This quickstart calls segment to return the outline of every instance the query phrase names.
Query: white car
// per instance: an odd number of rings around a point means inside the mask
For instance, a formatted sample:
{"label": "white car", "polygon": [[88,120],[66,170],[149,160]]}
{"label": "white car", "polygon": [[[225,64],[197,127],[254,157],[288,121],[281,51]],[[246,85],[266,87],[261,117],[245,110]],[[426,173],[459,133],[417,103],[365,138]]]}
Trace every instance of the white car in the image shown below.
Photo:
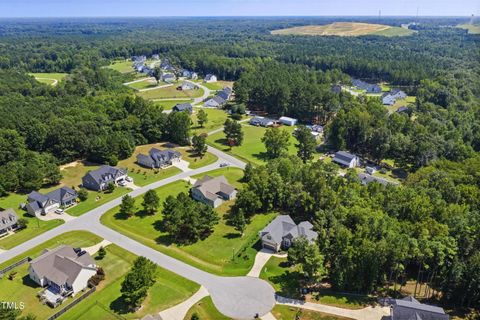
{"label": "white car", "polygon": [[132,178],[128,176],[129,177],[127,177],[124,179],[128,182],[133,182],[133,178]]}
{"label": "white car", "polygon": [[122,180],[118,182],[118,185],[121,186],[126,186],[127,185],[127,181],[123,180]]}
{"label": "white car", "polygon": [[64,212],[64,210],[59,208],[54,211],[56,214],[63,214]]}

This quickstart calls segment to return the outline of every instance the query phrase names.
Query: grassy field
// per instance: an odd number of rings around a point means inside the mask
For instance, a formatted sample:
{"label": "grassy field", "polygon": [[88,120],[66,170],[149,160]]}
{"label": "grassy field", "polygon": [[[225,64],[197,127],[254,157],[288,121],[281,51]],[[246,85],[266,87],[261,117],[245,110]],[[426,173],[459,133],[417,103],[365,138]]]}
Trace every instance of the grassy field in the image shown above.
{"label": "grassy field", "polygon": [[277,320],[290,320],[294,319],[299,320],[348,320],[351,318],[346,318],[328,314],[298,308],[282,305],[276,305],[271,312]]}
{"label": "grassy field", "polygon": [[148,314],[155,314],[179,303],[190,297],[199,289],[198,285],[167,270],[158,267],[156,281],[152,288],[150,288],[147,299],[143,302],[142,307],[138,312],[134,313],[125,311],[120,289],[125,275],[131,267],[136,257],[134,254],[114,245],[110,245],[106,247],[107,253],[104,259],[100,260],[96,260],[106,273],[106,280],[99,285],[99,290],[87,299],[80,303],[59,319],[116,319],[120,316],[127,319],[138,319],[143,317]]}
{"label": "grassy field", "polygon": [[[227,146],[225,136],[223,132],[219,132],[209,136],[207,139],[208,143],[213,146],[234,156],[246,161],[261,165],[266,162],[266,150],[264,145],[261,140],[267,128],[252,126],[244,123],[243,127],[244,134],[244,140],[242,145],[238,147],[233,147],[232,150]],[[289,154],[296,154],[295,142],[296,142],[295,138],[292,135],[290,139]],[[294,129],[294,127],[283,126],[280,130],[286,130],[292,133]]]}
{"label": "grassy field", "polygon": [[468,33],[471,34],[480,34],[480,24],[461,24],[456,27],[458,28],[464,29],[468,30]]}
{"label": "grassy field", "polygon": [[229,116],[229,114],[223,110],[217,109],[207,109],[209,108],[202,109],[208,114],[208,121],[203,128],[198,126],[197,119],[197,115],[200,108],[194,108],[194,112],[191,117],[192,121],[192,133],[195,134],[207,133],[217,129],[222,128],[226,120]]}
{"label": "grassy field", "polygon": [[187,90],[185,91],[181,90],[177,90],[177,84],[173,84],[172,86],[140,92],[137,92],[137,95],[145,99],[151,100],[156,99],[169,99],[190,98],[194,98],[201,97],[205,92],[200,88],[196,90]]}
{"label": "grassy field", "polygon": [[210,83],[203,83],[201,84],[211,90],[221,90],[225,87],[228,87],[233,88],[233,86],[234,82],[230,81],[216,81],[218,82]]}
{"label": "grassy field", "polygon": [[[300,276],[296,269],[288,266],[286,258],[282,258],[272,257],[267,263],[261,273],[260,278],[268,281],[279,295],[292,298],[300,298],[300,295],[298,291],[298,280]],[[366,296],[343,294],[335,292],[331,290],[323,290],[318,293],[306,297],[308,301],[349,309],[360,309],[368,306],[372,299]]]}
{"label": "grassy field", "polygon": [[36,80],[42,83],[50,85],[53,85],[59,82],[65,78],[68,74],[66,73],[30,73],[28,74],[36,78]]}
{"label": "grassy field", "polygon": [[114,192],[110,193],[90,191],[88,191],[89,195],[86,201],[81,202],[74,206],[67,209],[66,210],[67,213],[73,216],[79,216],[95,208],[100,206],[129,192],[133,190],[123,187],[116,187]]}
{"label": "grassy field", "polygon": [[155,101],[154,104],[160,106],[165,110],[171,110],[175,105],[185,103],[193,103],[193,99],[187,99],[183,100],[171,100],[159,101]]}
{"label": "grassy field", "polygon": [[118,60],[120,61],[115,61],[111,63],[108,67],[109,68],[125,74],[127,73],[131,73],[135,72],[133,68],[132,67],[132,61],[128,60]]}
{"label": "grassy field", "polygon": [[199,317],[199,319],[203,319],[208,320],[208,319],[215,320],[228,320],[229,318],[220,313],[216,308],[210,296],[207,296],[198,302],[189,310],[183,320],[191,320],[193,314],[197,314]]}
{"label": "grassy field", "polygon": [[296,27],[271,31],[271,34],[276,35],[299,35],[322,36],[357,36],[370,35],[393,36],[406,36],[415,33],[411,30],[385,25],[364,23],[342,22],[336,22],[328,25],[313,25]]}
{"label": "grassy field", "polygon": [[158,82],[154,79],[150,78],[147,78],[142,81],[131,83],[127,85],[129,87],[133,89],[138,90],[155,87],[160,85],[164,85],[166,83],[159,82],[161,83],[156,83]]}
{"label": "grassy field", "polygon": [[414,96],[408,96],[404,99],[401,99],[396,101],[394,105],[390,106],[386,106],[390,113],[396,112],[399,108],[403,106],[407,106],[411,104],[415,104],[416,100],[416,97]]}
{"label": "grassy field", "polygon": [[[257,233],[274,218],[274,214],[262,215],[255,216],[247,227],[242,238],[232,227],[227,225],[224,216],[229,209],[230,203],[225,203],[216,210],[222,218],[220,222],[215,228],[213,234],[205,240],[186,246],[179,246],[172,244],[168,235],[161,231],[160,222],[162,217],[159,212],[153,216],[146,216],[141,213],[141,198],[137,198],[136,203],[139,213],[133,217],[126,219],[118,214],[118,208],[112,209],[100,218],[102,223],[146,245],[206,271],[222,275],[245,275],[250,269],[253,263],[256,252]],[[191,186],[186,182],[181,180],[162,187],[156,190],[162,202],[170,195],[176,195],[181,192],[188,192]],[[224,168],[205,174],[216,176],[223,174],[236,186],[240,185],[239,179],[243,176],[240,169],[230,168]]]}

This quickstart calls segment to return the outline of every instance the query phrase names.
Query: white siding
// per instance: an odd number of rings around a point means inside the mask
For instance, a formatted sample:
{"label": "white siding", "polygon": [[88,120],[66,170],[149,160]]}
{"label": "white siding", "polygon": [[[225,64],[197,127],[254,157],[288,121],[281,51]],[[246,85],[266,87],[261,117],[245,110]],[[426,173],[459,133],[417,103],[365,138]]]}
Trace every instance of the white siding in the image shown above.
{"label": "white siding", "polygon": [[96,274],[96,270],[91,269],[87,268],[84,268],[78,275],[74,282],[72,283],[72,287],[74,294],[75,294],[80,291],[87,287],[88,283],[88,281],[92,276]]}

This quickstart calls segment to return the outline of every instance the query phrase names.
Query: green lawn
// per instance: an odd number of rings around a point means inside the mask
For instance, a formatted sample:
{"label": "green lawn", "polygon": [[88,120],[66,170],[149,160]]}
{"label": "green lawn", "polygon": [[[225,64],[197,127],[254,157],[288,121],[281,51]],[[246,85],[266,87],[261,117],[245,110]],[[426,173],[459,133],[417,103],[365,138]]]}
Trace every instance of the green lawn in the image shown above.
{"label": "green lawn", "polygon": [[241,179],[242,179],[244,174],[243,170],[235,167],[223,167],[225,168],[221,168],[210,171],[205,174],[203,174],[192,176],[192,178],[197,179],[201,178],[206,175],[208,175],[212,177],[217,177],[223,175],[228,179],[229,183],[231,183],[235,188],[240,189],[242,188],[242,184]]}
{"label": "green lawn", "polygon": [[200,88],[196,90],[186,90],[188,91],[177,90],[178,83],[176,83],[171,86],[157,89],[155,89],[141,92],[137,92],[137,95],[145,99],[151,100],[154,99],[167,99],[173,98],[171,99],[186,98],[192,98],[201,97],[205,92]]}
{"label": "green lawn", "polygon": [[57,81],[59,82],[65,78],[68,74],[66,73],[30,73],[28,74],[36,78],[36,80],[40,82],[45,84],[52,85]]}
{"label": "green lawn", "polygon": [[200,108],[194,108],[194,113],[191,117],[192,121],[192,133],[195,134],[209,133],[210,132],[217,129],[222,128],[226,120],[230,117],[228,113],[223,110],[217,109],[204,108],[203,110],[207,113],[208,117],[208,121],[203,127],[199,127],[197,121],[197,115]]}
{"label": "green lawn", "polygon": [[408,96],[404,99],[401,99],[396,101],[394,105],[390,106],[386,106],[389,111],[390,112],[392,113],[397,111],[400,107],[405,106],[412,105],[410,104],[415,104],[416,100],[416,97],[414,96]]}
{"label": "green lawn", "polygon": [[227,87],[233,88],[233,82],[227,81],[216,81],[218,82],[210,83],[205,83],[201,82],[201,84],[211,90],[222,90],[223,88],[229,86]]}
{"label": "green lawn", "polygon": [[376,35],[389,37],[402,36],[409,36],[414,34],[417,33],[413,30],[408,29],[399,27],[391,27],[385,30],[379,31],[378,31],[368,34],[371,35]]}
{"label": "green lawn", "polygon": [[207,296],[195,304],[187,313],[184,320],[191,320],[192,314],[197,314],[200,320],[204,320],[202,319],[209,320],[228,320],[229,318],[220,313],[216,308],[210,296]]}
{"label": "green lawn", "polygon": [[[296,269],[288,266],[286,258],[271,257],[260,274],[260,278],[268,281],[279,295],[292,298],[300,298],[300,295],[298,291],[298,280],[300,276]],[[368,296],[338,293],[334,291],[326,289],[307,297],[309,301],[349,309],[360,309],[368,306],[372,299]]]}
{"label": "green lawn", "polygon": [[271,312],[277,320],[346,320],[350,318],[346,318],[328,314],[313,311],[289,306],[281,305],[276,305]]}
{"label": "green lawn", "polygon": [[468,33],[471,34],[480,34],[480,24],[461,24],[456,27],[458,28],[464,29],[468,30]]}
{"label": "green lawn", "polygon": [[[252,126],[248,124],[244,124],[242,128],[244,132],[244,140],[242,145],[238,147],[235,147],[231,150],[226,144],[225,136],[223,132],[219,132],[209,136],[206,141],[211,145],[219,149],[243,160],[256,164],[261,165],[266,162],[266,150],[264,145],[261,140],[267,128]],[[290,139],[289,154],[296,154],[295,142],[296,143],[295,139],[292,135]],[[292,133],[294,129],[294,127],[283,126],[280,130],[286,130]]]}
{"label": "green lawn", "polygon": [[192,295],[199,289],[199,285],[192,282],[169,271],[158,267],[156,281],[154,285],[150,288],[147,299],[143,302],[142,307],[139,311],[135,313],[127,312],[124,308],[124,303],[121,297],[120,289],[126,273],[128,272],[137,256],[115,245],[110,245],[106,247],[107,253],[104,259],[95,261],[103,268],[106,273],[106,280],[100,284],[97,291],[87,299],[83,301],[65,314],[61,319],[117,319],[118,316],[128,319],[138,319],[143,317],[148,314],[155,314],[163,310],[182,302]]}
{"label": "green lawn", "polygon": [[[126,219],[118,215],[118,207],[108,211],[101,219],[102,223],[140,242],[166,254],[209,272],[221,275],[245,275],[251,268],[257,250],[255,246],[258,239],[257,233],[276,215],[272,214],[255,216],[247,227],[242,238],[231,226],[227,226],[224,219],[216,226],[212,235],[206,239],[192,245],[180,246],[172,244],[167,234],[162,232],[160,226],[161,216],[158,212],[155,216],[146,216],[141,213],[141,197],[136,199],[136,204],[139,212],[136,216]],[[175,195],[181,192],[188,192],[191,186],[186,182],[181,180],[156,189],[162,203],[168,195]],[[213,175],[224,174],[230,182],[238,186],[242,175],[239,169],[223,168],[223,171],[217,170],[206,174]],[[226,203],[216,209],[222,217],[228,210],[231,203]]]}
{"label": "green lawn", "polygon": [[159,101],[155,101],[154,104],[160,106],[165,110],[171,110],[175,105],[185,103],[193,103],[193,99],[188,99],[184,100],[171,100]]}
{"label": "green lawn", "polygon": [[138,90],[155,87],[159,85],[166,84],[164,83],[157,83],[156,80],[152,80],[152,78],[147,78],[143,81],[136,82],[129,84],[128,83],[128,87]]}
{"label": "green lawn", "polygon": [[135,71],[134,70],[132,66],[132,61],[128,60],[121,60],[117,61],[111,62],[113,63],[109,65],[108,68],[115,70],[121,73],[132,73]]}
{"label": "green lawn", "polygon": [[113,193],[90,191],[88,191],[89,195],[86,201],[81,202],[74,206],[67,209],[66,212],[73,216],[79,216],[97,207],[102,205],[123,195],[133,190],[123,187],[116,187]]}

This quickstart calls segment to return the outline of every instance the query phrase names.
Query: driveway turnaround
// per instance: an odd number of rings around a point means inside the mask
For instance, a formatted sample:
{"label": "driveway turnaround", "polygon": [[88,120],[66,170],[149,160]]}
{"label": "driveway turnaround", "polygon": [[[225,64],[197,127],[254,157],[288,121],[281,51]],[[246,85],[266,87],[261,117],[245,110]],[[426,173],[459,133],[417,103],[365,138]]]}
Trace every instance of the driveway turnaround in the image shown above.
{"label": "driveway turnaround", "polygon": [[181,303],[174,306],[166,310],[160,312],[159,315],[162,319],[177,320],[184,320],[185,317],[190,308],[202,299],[208,296],[209,294],[205,287],[201,286],[199,290],[192,296],[186,300]]}

